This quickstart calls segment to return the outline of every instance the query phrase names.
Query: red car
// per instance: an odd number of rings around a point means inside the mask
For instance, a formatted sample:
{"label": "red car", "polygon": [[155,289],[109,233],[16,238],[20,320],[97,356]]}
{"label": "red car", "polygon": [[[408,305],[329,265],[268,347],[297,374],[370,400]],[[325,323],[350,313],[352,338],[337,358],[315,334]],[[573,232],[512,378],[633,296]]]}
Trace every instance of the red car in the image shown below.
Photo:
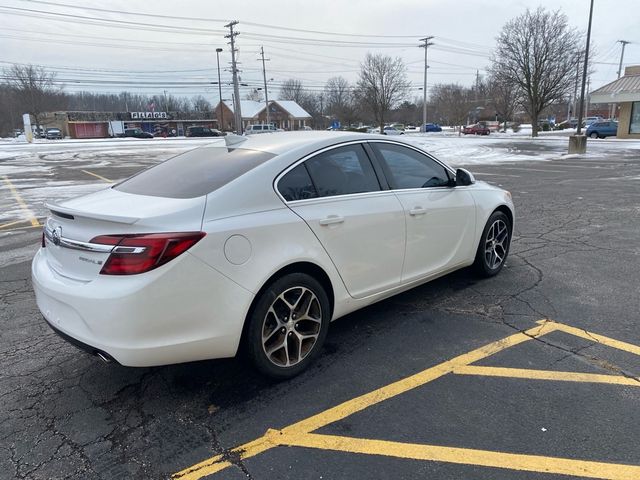
{"label": "red car", "polygon": [[464,127],[462,133],[465,134],[486,135],[490,135],[490,131],[488,127],[482,124],[477,124],[466,126]]}

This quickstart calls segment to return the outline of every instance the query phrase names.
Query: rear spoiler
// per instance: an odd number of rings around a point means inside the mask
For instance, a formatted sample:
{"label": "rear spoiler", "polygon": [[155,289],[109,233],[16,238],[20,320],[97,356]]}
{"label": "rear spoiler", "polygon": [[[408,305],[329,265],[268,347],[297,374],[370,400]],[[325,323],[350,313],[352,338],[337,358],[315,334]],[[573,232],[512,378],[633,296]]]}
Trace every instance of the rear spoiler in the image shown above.
{"label": "rear spoiler", "polygon": [[133,224],[140,220],[140,218],[115,215],[110,215],[88,212],[72,208],[66,207],[53,203],[45,203],[45,207],[49,209],[54,214],[61,214],[73,217],[79,217],[98,220],[120,223],[127,224]]}

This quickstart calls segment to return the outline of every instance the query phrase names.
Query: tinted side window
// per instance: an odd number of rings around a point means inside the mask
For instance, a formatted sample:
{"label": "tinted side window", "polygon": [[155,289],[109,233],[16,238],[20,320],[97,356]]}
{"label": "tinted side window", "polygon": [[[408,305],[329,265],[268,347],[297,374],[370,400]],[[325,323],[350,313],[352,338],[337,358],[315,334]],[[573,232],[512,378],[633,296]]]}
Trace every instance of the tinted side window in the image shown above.
{"label": "tinted side window", "polygon": [[288,201],[300,200],[317,197],[317,193],[305,166],[304,164],[300,164],[282,177],[278,183],[277,187],[282,196]]}
{"label": "tinted side window", "polygon": [[445,168],[427,156],[409,148],[397,145],[378,143],[373,145],[380,154],[390,185],[392,189],[404,189],[430,187],[447,186],[449,183],[449,176]]}
{"label": "tinted side window", "polygon": [[374,170],[362,145],[357,144],[337,148],[324,152],[306,161],[306,165],[319,197],[360,193],[380,190],[380,186]]}

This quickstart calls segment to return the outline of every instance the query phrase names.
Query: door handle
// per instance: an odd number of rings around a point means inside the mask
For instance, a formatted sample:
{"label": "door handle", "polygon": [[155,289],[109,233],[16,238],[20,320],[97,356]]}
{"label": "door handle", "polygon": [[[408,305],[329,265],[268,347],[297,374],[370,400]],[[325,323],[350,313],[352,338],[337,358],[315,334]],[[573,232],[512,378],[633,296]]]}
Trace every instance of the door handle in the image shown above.
{"label": "door handle", "polygon": [[329,225],[343,223],[344,221],[344,217],[336,215],[330,215],[320,220],[319,223],[322,226],[327,226]]}
{"label": "door handle", "polygon": [[422,207],[417,206],[409,210],[409,214],[413,216],[417,216],[422,215],[427,213],[427,211],[426,209]]}

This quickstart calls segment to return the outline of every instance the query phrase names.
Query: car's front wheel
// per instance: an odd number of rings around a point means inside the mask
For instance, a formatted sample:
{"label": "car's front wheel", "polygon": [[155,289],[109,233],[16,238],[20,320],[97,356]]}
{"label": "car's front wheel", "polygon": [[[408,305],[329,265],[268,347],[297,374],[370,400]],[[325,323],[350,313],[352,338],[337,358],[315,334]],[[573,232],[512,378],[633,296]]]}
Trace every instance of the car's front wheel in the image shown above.
{"label": "car's front wheel", "polygon": [[599,136],[597,132],[593,132],[590,134],[590,138],[597,139]]}
{"label": "car's front wheel", "polygon": [[495,211],[489,218],[483,231],[477,251],[474,266],[475,270],[481,275],[486,277],[490,277],[498,274],[504,265],[509,251],[511,236],[511,227],[509,219],[502,211]]}
{"label": "car's front wheel", "polygon": [[260,296],[248,320],[246,341],[247,353],[257,369],[264,374],[276,379],[287,379],[299,374],[311,363],[318,354],[326,337],[330,320],[330,304],[327,294],[322,286],[315,278],[303,273],[292,273],[284,276],[272,283]]}

